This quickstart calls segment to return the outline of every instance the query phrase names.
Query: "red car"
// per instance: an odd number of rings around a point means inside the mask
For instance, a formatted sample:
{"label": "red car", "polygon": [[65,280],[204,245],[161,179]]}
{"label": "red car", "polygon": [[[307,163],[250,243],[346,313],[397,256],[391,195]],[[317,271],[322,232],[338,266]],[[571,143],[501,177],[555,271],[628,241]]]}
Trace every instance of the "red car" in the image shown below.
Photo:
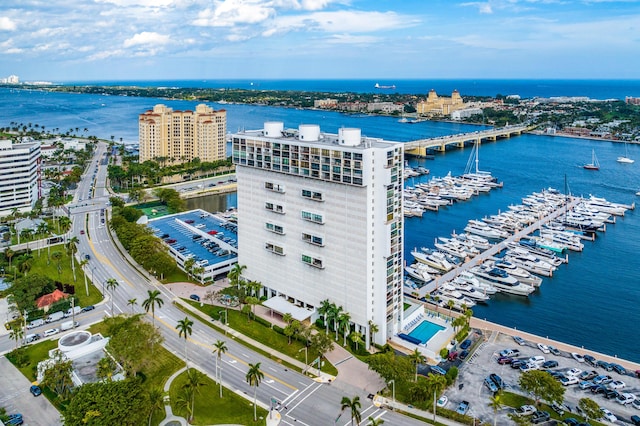
{"label": "red car", "polygon": [[500,364],[505,365],[503,364],[508,364],[512,363],[513,359],[514,358],[508,357],[499,357],[497,361]]}
{"label": "red car", "polygon": [[448,360],[451,361],[455,361],[458,357],[458,352],[454,351],[455,352],[450,352],[448,355]]}
{"label": "red car", "polygon": [[83,235],[85,234],[85,231],[84,230],[80,230],[80,234]]}

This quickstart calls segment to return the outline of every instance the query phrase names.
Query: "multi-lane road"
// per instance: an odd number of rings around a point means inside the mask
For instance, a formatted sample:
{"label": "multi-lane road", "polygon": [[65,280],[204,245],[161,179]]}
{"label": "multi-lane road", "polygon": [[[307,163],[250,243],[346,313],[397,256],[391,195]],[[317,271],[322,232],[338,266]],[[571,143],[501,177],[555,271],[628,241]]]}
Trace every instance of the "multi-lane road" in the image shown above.
{"label": "multi-lane road", "polygon": [[[249,363],[259,363],[265,377],[256,390],[259,405],[268,408],[272,400],[276,400],[282,417],[281,424],[290,425],[347,425],[351,422],[348,410],[341,415],[341,399],[345,396],[351,398],[358,395],[362,404],[361,410],[363,419],[370,417],[384,419],[386,423],[400,426],[422,424],[418,421],[374,406],[365,391],[345,383],[319,383],[241,345],[228,336],[219,333],[192,317],[194,322],[193,333],[188,340],[187,348],[189,364],[215,378],[215,363],[212,344],[218,340],[226,341],[228,352],[222,356],[221,371],[224,385],[229,389],[252,399],[254,390],[247,384],[245,379]],[[111,238],[107,226],[110,210],[108,203],[110,195],[106,187],[107,170],[106,143],[99,143],[92,160],[78,186],[73,202],[69,207],[72,226],[71,235],[79,238],[78,257],[90,259],[84,270],[102,292],[105,281],[113,277],[119,284],[112,294],[108,291],[106,297],[112,297],[114,315],[132,312],[128,300],[135,298],[138,303],[133,307],[136,312],[144,313],[140,303],[147,298],[147,290],[160,290],[165,303],[155,311],[155,321],[164,338],[164,346],[179,357],[184,358],[184,339],[179,336],[175,327],[178,321],[187,316],[170,302],[176,297],[138,266],[133,266],[119,250]],[[78,316],[81,322],[97,320],[100,315],[110,315],[111,304],[110,300],[95,310]],[[0,351],[11,345],[6,335],[0,338]]]}

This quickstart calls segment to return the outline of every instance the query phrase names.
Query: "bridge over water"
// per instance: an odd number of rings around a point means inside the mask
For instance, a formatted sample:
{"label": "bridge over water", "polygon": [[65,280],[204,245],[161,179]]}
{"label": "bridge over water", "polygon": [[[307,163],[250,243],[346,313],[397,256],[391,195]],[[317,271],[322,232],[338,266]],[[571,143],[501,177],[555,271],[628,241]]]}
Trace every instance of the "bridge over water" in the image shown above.
{"label": "bridge over water", "polygon": [[447,145],[453,145],[462,148],[467,143],[476,143],[480,144],[484,141],[493,141],[521,134],[530,129],[525,125],[512,125],[504,127],[453,135],[424,139],[416,140],[404,143],[404,149],[406,154],[418,156],[426,156],[428,149],[444,152]]}

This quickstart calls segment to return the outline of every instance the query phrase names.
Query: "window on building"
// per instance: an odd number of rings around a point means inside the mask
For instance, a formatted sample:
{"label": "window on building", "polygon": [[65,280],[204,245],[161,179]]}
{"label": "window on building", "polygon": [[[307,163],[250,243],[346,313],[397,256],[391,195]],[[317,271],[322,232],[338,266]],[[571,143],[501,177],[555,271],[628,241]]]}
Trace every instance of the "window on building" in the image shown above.
{"label": "window on building", "polygon": [[282,185],[271,182],[265,182],[265,189],[276,192],[283,193],[285,192],[284,186]]}
{"label": "window on building", "polygon": [[319,246],[324,246],[324,241],[323,237],[306,233],[302,233],[302,240],[310,244],[316,245]]}
{"label": "window on building", "polygon": [[284,234],[284,230],[282,226],[267,222],[266,224],[265,222],[265,227],[268,231],[279,234],[283,235]]}
{"label": "window on building", "polygon": [[269,242],[265,243],[265,249],[268,251],[278,255],[283,256],[285,255],[284,250],[282,247]]}
{"label": "window on building", "polygon": [[322,224],[324,223],[322,215],[314,213],[303,211],[301,213],[302,219],[312,222]]}
{"label": "window on building", "polygon": [[302,254],[302,262],[303,262],[309,265],[317,268],[321,269],[325,268],[322,260],[308,255]]}
{"label": "window on building", "polygon": [[323,195],[322,193],[304,189],[302,191],[302,197],[310,199],[317,201],[323,201]]}

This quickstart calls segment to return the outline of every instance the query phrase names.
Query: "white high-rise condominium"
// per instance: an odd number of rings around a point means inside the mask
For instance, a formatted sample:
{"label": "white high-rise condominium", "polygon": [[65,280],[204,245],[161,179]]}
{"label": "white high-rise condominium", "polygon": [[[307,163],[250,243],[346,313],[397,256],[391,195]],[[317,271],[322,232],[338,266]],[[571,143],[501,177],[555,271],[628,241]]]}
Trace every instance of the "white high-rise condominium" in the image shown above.
{"label": "white high-rise condominium", "polygon": [[226,110],[215,110],[203,104],[198,105],[195,110],[176,111],[159,103],[153,109],[139,115],[139,161],[156,160],[163,164],[181,163],[190,161],[196,158],[203,162],[211,162],[226,159]]}
{"label": "white high-rise condominium", "polygon": [[328,300],[350,315],[351,330],[360,332],[368,347],[370,343],[370,325],[374,323],[378,330],[372,338],[381,345],[401,329],[403,301],[402,285],[403,271],[403,144],[361,136],[361,129],[343,128],[336,134],[322,133],[318,125],[300,125],[298,130],[285,130],[282,122],[266,122],[263,130],[245,131],[232,135],[233,159],[237,174],[239,264],[247,266],[243,274],[244,279],[259,281],[268,300],[265,304],[281,306],[280,313],[295,305],[314,320],[321,303]]}
{"label": "white high-rise condominium", "polygon": [[0,215],[8,215],[15,209],[20,212],[27,212],[31,210],[40,195],[40,143],[13,143],[9,140],[0,140]]}

